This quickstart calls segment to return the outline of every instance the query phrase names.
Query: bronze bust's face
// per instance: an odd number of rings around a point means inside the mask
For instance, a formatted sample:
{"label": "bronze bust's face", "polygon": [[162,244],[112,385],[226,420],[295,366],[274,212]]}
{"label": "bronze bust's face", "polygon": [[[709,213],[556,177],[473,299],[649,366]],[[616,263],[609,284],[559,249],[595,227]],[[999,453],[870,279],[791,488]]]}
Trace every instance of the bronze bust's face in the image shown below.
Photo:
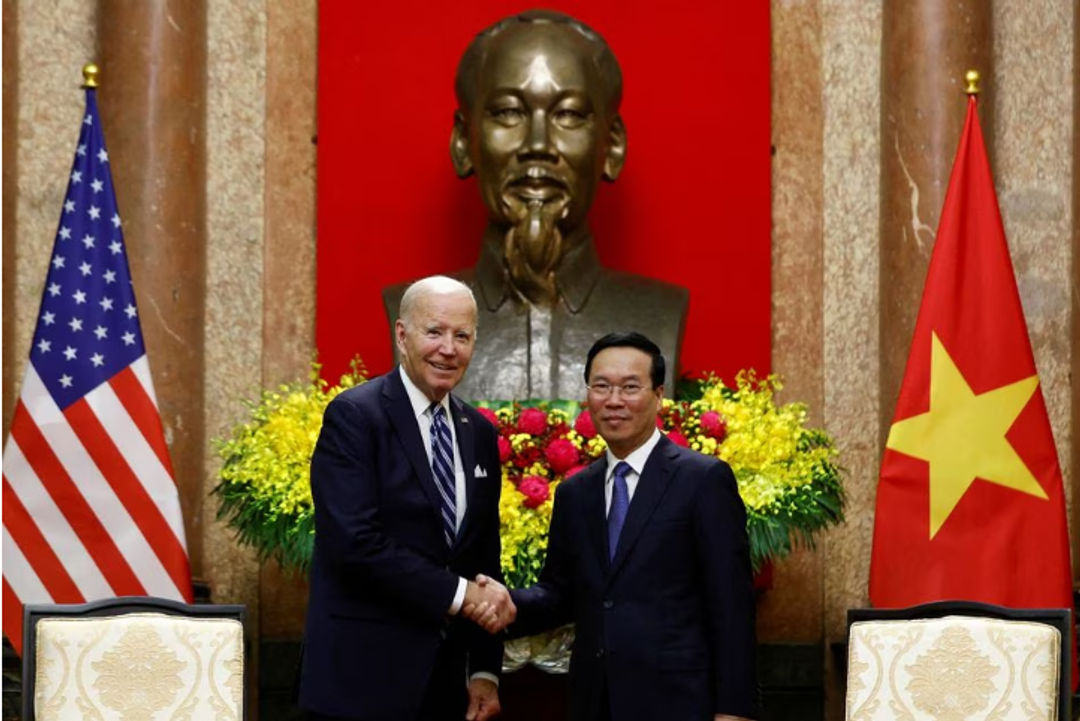
{"label": "bronze bust's face", "polygon": [[506,233],[506,260],[513,279],[531,297],[530,286],[548,281],[566,249],[564,240],[583,224],[600,180],[614,180],[621,169],[625,150],[625,130],[617,113],[618,91],[595,58],[606,48],[598,37],[590,37],[563,22],[516,22],[483,41],[483,50],[472,64],[462,63],[470,77],[458,77],[461,106],[456,114],[451,149],[456,170],[463,178],[475,171],[492,223]]}

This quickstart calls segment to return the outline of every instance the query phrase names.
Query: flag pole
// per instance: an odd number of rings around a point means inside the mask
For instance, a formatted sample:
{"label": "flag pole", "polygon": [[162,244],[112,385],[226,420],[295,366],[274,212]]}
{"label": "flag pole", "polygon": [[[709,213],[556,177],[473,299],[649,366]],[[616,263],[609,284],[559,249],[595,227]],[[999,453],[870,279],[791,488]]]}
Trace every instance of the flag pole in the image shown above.
{"label": "flag pole", "polygon": [[972,69],[965,72],[965,80],[967,84],[965,88],[965,93],[970,96],[977,96],[980,91],[979,85],[980,75],[978,71]]}
{"label": "flag pole", "polygon": [[93,63],[84,64],[82,71],[84,79],[84,83],[82,87],[86,89],[93,89],[98,87],[97,77],[99,73],[99,69],[97,65]]}

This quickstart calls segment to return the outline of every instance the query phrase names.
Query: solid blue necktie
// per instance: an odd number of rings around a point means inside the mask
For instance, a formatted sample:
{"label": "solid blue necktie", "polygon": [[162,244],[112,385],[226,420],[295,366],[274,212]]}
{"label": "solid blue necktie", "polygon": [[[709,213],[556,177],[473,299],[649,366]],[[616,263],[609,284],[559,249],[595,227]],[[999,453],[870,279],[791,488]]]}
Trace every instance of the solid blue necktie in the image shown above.
{"label": "solid blue necktie", "polygon": [[440,499],[440,513],[444,526],[444,534],[448,545],[452,546],[456,533],[456,490],[454,473],[452,437],[445,416],[445,410],[441,404],[436,403],[431,406],[432,419],[431,428],[432,460],[432,469]]}
{"label": "solid blue necktie", "polygon": [[615,467],[612,493],[608,519],[609,561],[614,558],[620,533],[624,523],[630,503],[626,475],[632,469],[627,462],[621,460]]}

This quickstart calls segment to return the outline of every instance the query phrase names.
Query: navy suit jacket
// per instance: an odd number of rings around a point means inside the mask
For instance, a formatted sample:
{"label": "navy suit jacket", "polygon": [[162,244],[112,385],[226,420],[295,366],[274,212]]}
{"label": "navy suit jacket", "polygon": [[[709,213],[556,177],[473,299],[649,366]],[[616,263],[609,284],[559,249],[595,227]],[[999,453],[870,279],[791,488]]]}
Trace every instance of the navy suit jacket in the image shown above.
{"label": "navy suit jacket", "polygon": [[572,621],[577,625],[570,667],[571,719],[595,719],[607,692],[613,721],[703,721],[718,713],[756,717],[754,604],[744,506],[730,468],[722,462],[676,445],[664,437],[653,450],[643,468],[618,541],[614,559],[609,562],[604,484],[607,463],[603,458],[557,487],[546,562],[537,586],[512,592],[519,614],[511,632],[515,635],[527,634]]}
{"label": "navy suit jacket", "polygon": [[300,704],[307,710],[340,717],[395,721],[415,718],[441,647],[440,659],[454,667],[442,670],[461,675],[463,699],[466,675],[480,671],[500,673],[503,643],[463,618],[447,616],[461,576],[471,580],[478,572],[501,578],[498,510],[501,476],[495,428],[474,409],[451,395],[451,414],[465,477],[467,508],[453,548],[448,547],[443,534],[437,490],[417,422],[398,370],[341,393],[328,405],[310,468],[316,528],[300,685]]}

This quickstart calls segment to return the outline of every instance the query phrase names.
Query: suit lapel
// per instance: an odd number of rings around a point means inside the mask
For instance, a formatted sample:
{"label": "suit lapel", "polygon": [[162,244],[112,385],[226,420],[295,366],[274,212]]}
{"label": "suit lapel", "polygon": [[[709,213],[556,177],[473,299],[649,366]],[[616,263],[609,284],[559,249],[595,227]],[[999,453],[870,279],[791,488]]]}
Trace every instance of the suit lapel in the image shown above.
{"label": "suit lapel", "polygon": [[441,524],[439,513],[441,503],[417,421],[413,413],[412,406],[400,377],[400,371],[396,368],[387,374],[382,396],[384,409],[391,420],[394,430],[415,473],[422,491],[429,500],[435,519]]}
{"label": "suit lapel", "polygon": [[608,578],[609,582],[615,576],[634,546],[667,489],[674,467],[675,446],[666,437],[662,437],[647,460],[637,484],[618,542],[615,556],[612,560]]}
{"label": "suit lapel", "polygon": [[463,467],[466,489],[466,512],[458,532],[455,546],[460,543],[468,529],[475,505],[476,483],[474,473],[476,462],[474,425],[466,413],[463,402],[452,395],[450,402],[458,449]]}
{"label": "suit lapel", "polygon": [[607,464],[605,459],[591,465],[583,474],[590,474],[588,478],[582,478],[585,483],[584,493],[585,499],[585,525],[599,564],[599,568],[606,569],[609,563],[605,498],[605,480],[607,473]]}

